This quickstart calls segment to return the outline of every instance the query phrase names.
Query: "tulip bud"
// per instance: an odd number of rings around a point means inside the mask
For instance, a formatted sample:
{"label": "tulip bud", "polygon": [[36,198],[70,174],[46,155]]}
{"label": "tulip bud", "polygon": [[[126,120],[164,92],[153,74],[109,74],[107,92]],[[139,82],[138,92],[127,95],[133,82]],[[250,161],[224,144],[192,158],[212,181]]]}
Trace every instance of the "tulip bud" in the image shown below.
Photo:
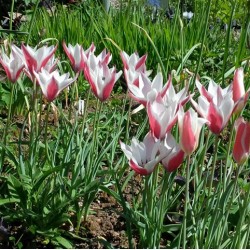
{"label": "tulip bud", "polygon": [[233,149],[233,157],[235,161],[239,164],[243,164],[246,160],[248,157],[250,153],[250,122],[247,122],[241,117],[237,119],[235,123],[236,134],[235,143]]}
{"label": "tulip bud", "polygon": [[199,139],[200,132],[203,124],[207,122],[207,120],[202,118],[198,118],[197,114],[191,107],[185,114],[182,107],[181,106],[178,115],[178,123],[180,135],[180,145],[183,151],[188,155],[192,154],[196,149],[198,147]]}

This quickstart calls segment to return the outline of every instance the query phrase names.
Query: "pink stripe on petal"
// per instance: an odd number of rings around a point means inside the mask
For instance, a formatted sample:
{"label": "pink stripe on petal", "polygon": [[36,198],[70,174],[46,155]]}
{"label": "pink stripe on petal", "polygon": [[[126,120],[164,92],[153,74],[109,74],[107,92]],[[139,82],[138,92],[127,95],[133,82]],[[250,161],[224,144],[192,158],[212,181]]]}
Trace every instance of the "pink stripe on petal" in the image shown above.
{"label": "pink stripe on petal", "polygon": [[[100,63],[102,64],[106,64],[107,65],[109,63],[110,53],[109,51],[105,56],[102,62]],[[106,49],[104,49],[105,51],[106,54]]]}
{"label": "pink stripe on petal", "polygon": [[156,138],[159,139],[160,139],[161,135],[161,125],[157,120],[154,115],[151,109],[151,103],[149,102],[147,106],[147,109],[149,121],[151,131]]}
{"label": "pink stripe on petal", "polygon": [[203,95],[210,103],[212,100],[212,98],[204,86],[202,86],[201,89],[201,95]]}
{"label": "pink stripe on petal", "polygon": [[167,82],[163,88],[162,89],[161,93],[161,97],[165,97],[164,96],[168,90],[172,83],[172,78],[170,74]]}
{"label": "pink stripe on petal", "polygon": [[208,114],[206,118],[210,123],[208,125],[210,130],[215,134],[219,134],[223,129],[223,119],[217,111],[213,103],[210,103],[208,111]]}
{"label": "pink stripe on petal", "polygon": [[40,69],[44,67],[45,67],[45,66],[48,62],[55,52],[57,48],[57,44],[54,49],[48,54],[48,56],[44,58],[40,66],[37,70],[38,71],[42,70]]}
{"label": "pink stripe on petal", "polygon": [[141,104],[145,107],[147,106],[147,101],[140,98],[137,98],[133,93],[129,92],[129,96],[133,99]]}
{"label": "pink stripe on petal", "polygon": [[123,52],[120,52],[120,55],[125,69],[129,69],[129,66],[128,66],[126,58],[124,54],[126,52],[121,51]]}
{"label": "pink stripe on petal", "polygon": [[12,75],[10,71],[8,66],[0,59],[0,63],[1,63],[4,69],[8,79],[12,81],[13,83]]}
{"label": "pink stripe on petal", "polygon": [[46,99],[47,97],[48,101],[52,101],[57,97],[58,93],[59,90],[58,85],[55,79],[53,78],[55,77],[52,77],[51,81],[48,85],[47,88]]}
{"label": "pink stripe on petal", "polygon": [[16,73],[15,80],[16,78],[15,82],[19,77],[20,75],[23,70],[24,67],[21,67]]}
{"label": "pink stripe on petal", "polygon": [[136,172],[141,175],[148,175],[151,173],[149,172],[145,169],[139,166],[131,160],[129,162],[130,167]]}
{"label": "pink stripe on petal", "polygon": [[184,151],[180,150],[176,155],[169,160],[167,166],[164,166],[168,172],[171,172],[177,169],[182,163],[184,159],[185,154]]}
{"label": "pink stripe on petal", "polygon": [[182,133],[181,140],[182,147],[186,154],[191,154],[195,149],[196,143],[197,145],[196,139],[192,126],[191,116],[190,111],[188,111],[184,114],[183,123],[183,129]]}
{"label": "pink stripe on petal", "polygon": [[145,55],[141,57],[138,61],[135,67],[135,69],[137,72],[139,68],[144,65],[147,58],[147,55]]}
{"label": "pink stripe on petal", "polygon": [[115,82],[115,77],[116,73],[114,72],[113,72],[111,80],[110,79],[109,84],[108,82],[104,88],[103,87],[102,100],[100,101],[104,101],[109,98],[110,95],[114,86]]}
{"label": "pink stripe on petal", "polygon": [[88,81],[93,92],[95,96],[99,98],[98,95],[97,89],[95,84],[93,80],[92,79],[90,72],[90,68],[86,65],[84,72],[85,77],[87,81]]}
{"label": "pink stripe on petal", "polygon": [[70,61],[74,68],[75,64],[75,60],[71,53],[70,52],[65,42],[63,40],[63,48]]}
{"label": "pink stripe on petal", "polygon": [[178,119],[178,115],[176,114],[174,118],[172,120],[168,125],[166,129],[166,133],[168,133],[172,128],[174,126]]}
{"label": "pink stripe on petal", "polygon": [[244,154],[244,150],[242,142],[241,142],[245,127],[243,123],[242,123],[238,126],[237,131],[234,147],[233,150],[233,156],[236,162],[239,163],[240,163]]}
{"label": "pink stripe on petal", "polygon": [[23,53],[24,56],[26,61],[29,72],[33,77],[33,68],[36,72],[37,66],[37,62],[29,52],[26,47],[22,44],[21,46]]}
{"label": "pink stripe on petal", "polygon": [[244,83],[243,80],[244,78],[243,69],[241,68],[237,69],[236,69],[233,81],[233,98],[234,102],[237,102],[245,93]]}

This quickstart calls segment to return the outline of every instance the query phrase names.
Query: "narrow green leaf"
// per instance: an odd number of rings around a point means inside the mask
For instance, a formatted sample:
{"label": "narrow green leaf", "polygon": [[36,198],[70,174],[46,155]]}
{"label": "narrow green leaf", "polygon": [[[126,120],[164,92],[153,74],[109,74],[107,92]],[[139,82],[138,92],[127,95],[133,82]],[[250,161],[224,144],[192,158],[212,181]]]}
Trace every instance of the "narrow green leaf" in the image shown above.
{"label": "narrow green leaf", "polygon": [[58,236],[55,238],[58,243],[64,247],[68,249],[72,249],[73,247],[70,241],[69,241],[63,237],[62,236]]}

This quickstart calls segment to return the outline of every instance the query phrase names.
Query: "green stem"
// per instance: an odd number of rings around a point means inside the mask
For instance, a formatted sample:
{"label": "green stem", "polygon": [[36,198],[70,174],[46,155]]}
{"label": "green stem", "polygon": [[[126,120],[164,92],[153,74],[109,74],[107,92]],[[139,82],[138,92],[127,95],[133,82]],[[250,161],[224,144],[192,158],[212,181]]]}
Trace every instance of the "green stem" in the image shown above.
{"label": "green stem", "polygon": [[98,99],[97,107],[94,120],[93,134],[94,132],[93,139],[93,148],[95,151],[96,152],[97,152],[95,148],[96,147],[97,139],[98,129],[100,120],[100,116],[102,108],[102,104],[104,104],[98,100],[100,99]]}
{"label": "green stem", "polygon": [[159,217],[156,222],[157,224],[157,229],[156,227],[157,235],[157,241],[155,245],[155,246],[158,250],[160,247],[161,234],[164,221],[166,212],[166,203],[168,199],[168,195],[169,183],[169,177],[170,175],[166,170],[163,177],[163,183],[161,191],[159,207]]}
{"label": "green stem", "polygon": [[90,94],[92,91],[89,87],[88,92],[86,102],[84,105],[84,112],[83,117],[81,130],[81,134],[80,136],[81,140],[79,141],[82,141],[84,131],[86,118],[87,116],[88,111],[87,111],[89,103],[90,95]]}
{"label": "green stem", "polygon": [[3,137],[3,145],[2,149],[1,164],[2,167],[1,172],[4,171],[4,167],[5,153],[5,148],[7,144],[7,138],[9,126],[10,125],[11,115],[13,99],[15,88],[15,84],[11,83],[9,83],[11,86],[11,91],[9,103],[8,112],[7,120],[5,126]]}
{"label": "green stem", "polygon": [[216,135],[215,139],[214,150],[214,154],[213,163],[211,175],[210,181],[209,183],[208,198],[209,200],[212,190],[214,178],[214,175],[216,167],[217,157],[218,150],[219,140],[219,135]]}
{"label": "green stem", "polygon": [[[128,113],[126,126],[126,130],[125,143],[128,143],[129,139],[129,130],[130,126],[131,114],[132,100],[130,97],[129,104]],[[128,91],[127,94],[128,96]]]}
{"label": "green stem", "polygon": [[242,240],[242,230],[244,219],[248,218],[247,217],[246,215],[249,207],[250,187],[250,185],[247,186],[248,189],[245,194],[245,198],[243,202],[243,206],[240,210],[240,216],[236,229],[235,237],[233,243],[233,248],[238,249],[242,249],[241,238]]}
{"label": "green stem", "polygon": [[[206,201],[208,203],[209,200],[211,195],[214,178],[214,176],[216,165],[217,159],[217,155],[219,140],[219,135],[216,135],[215,139],[214,148],[214,156],[213,161],[212,170],[210,178],[208,193]],[[209,206],[206,206],[206,209],[204,218],[204,222],[203,229],[201,233],[201,242],[200,240],[201,245],[203,245],[205,234],[206,228],[205,224],[206,225],[209,213]]]}
{"label": "green stem", "polygon": [[48,120],[50,108],[50,102],[47,106],[47,110],[45,120],[45,131],[44,140],[45,146],[45,150],[47,157],[48,161],[50,158],[48,151],[48,142],[47,138],[48,132]]}
{"label": "green stem", "polygon": [[[98,168],[98,165],[95,165],[95,167],[92,166],[93,161],[98,153],[98,142],[97,144],[98,138],[98,129],[100,120],[100,116],[102,109],[103,102],[100,102],[98,98],[97,103],[97,108],[95,114],[93,132],[93,141],[92,139],[90,154],[89,153],[90,161],[89,159],[87,168],[88,170],[87,174],[86,185],[87,185],[93,181],[95,179]],[[84,213],[84,221],[88,220],[87,219],[88,214],[90,205],[90,202],[88,201],[89,197],[87,194],[86,203],[81,212],[81,216],[79,219],[77,227],[77,230],[79,230],[81,218],[82,218],[82,214]]]}
{"label": "green stem", "polygon": [[228,149],[226,155],[226,165],[222,167],[224,167],[223,176],[223,190],[225,191],[226,188],[229,180],[230,180],[227,175],[227,171],[229,166],[230,160],[231,146],[233,138],[234,133],[233,132],[235,122],[236,118],[234,116],[233,119],[232,124],[230,128],[229,134]]}
{"label": "green stem", "polygon": [[[231,206],[232,206],[233,201],[235,197],[235,193],[238,182],[238,178],[241,171],[241,166],[237,166],[236,169],[236,173],[234,181],[234,185],[230,201],[229,202],[228,209],[227,209],[224,221],[224,225],[223,230],[221,234],[221,240],[224,236],[224,234],[226,227],[227,229],[228,222],[227,222],[230,211]],[[224,191],[225,193],[225,190]]]}
{"label": "green stem", "polygon": [[79,101],[79,99],[78,86],[77,81],[74,82],[75,94],[75,101]]}
{"label": "green stem", "polygon": [[187,231],[187,214],[189,203],[190,203],[189,198],[189,191],[190,173],[190,166],[191,158],[189,154],[188,156],[186,170],[186,179],[185,196],[185,201],[184,212],[183,229],[183,249],[186,249],[186,245]]}
{"label": "green stem", "polygon": [[198,172],[198,182],[202,181],[201,180],[203,171],[202,170],[206,156],[208,144],[210,138],[211,132],[209,131],[207,135],[205,146],[204,148],[204,152],[202,156],[202,160],[201,163],[200,168],[197,168]]}

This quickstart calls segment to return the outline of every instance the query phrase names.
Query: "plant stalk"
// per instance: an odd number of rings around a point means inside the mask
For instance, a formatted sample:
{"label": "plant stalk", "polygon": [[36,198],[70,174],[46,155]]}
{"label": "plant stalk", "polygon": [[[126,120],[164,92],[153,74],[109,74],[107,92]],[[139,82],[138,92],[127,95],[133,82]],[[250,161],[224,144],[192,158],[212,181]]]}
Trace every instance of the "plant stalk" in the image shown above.
{"label": "plant stalk", "polygon": [[185,201],[184,212],[183,229],[183,249],[186,249],[187,229],[187,214],[189,203],[190,203],[189,198],[189,191],[190,173],[190,169],[191,157],[189,154],[188,156],[186,168],[186,178],[185,195]]}

